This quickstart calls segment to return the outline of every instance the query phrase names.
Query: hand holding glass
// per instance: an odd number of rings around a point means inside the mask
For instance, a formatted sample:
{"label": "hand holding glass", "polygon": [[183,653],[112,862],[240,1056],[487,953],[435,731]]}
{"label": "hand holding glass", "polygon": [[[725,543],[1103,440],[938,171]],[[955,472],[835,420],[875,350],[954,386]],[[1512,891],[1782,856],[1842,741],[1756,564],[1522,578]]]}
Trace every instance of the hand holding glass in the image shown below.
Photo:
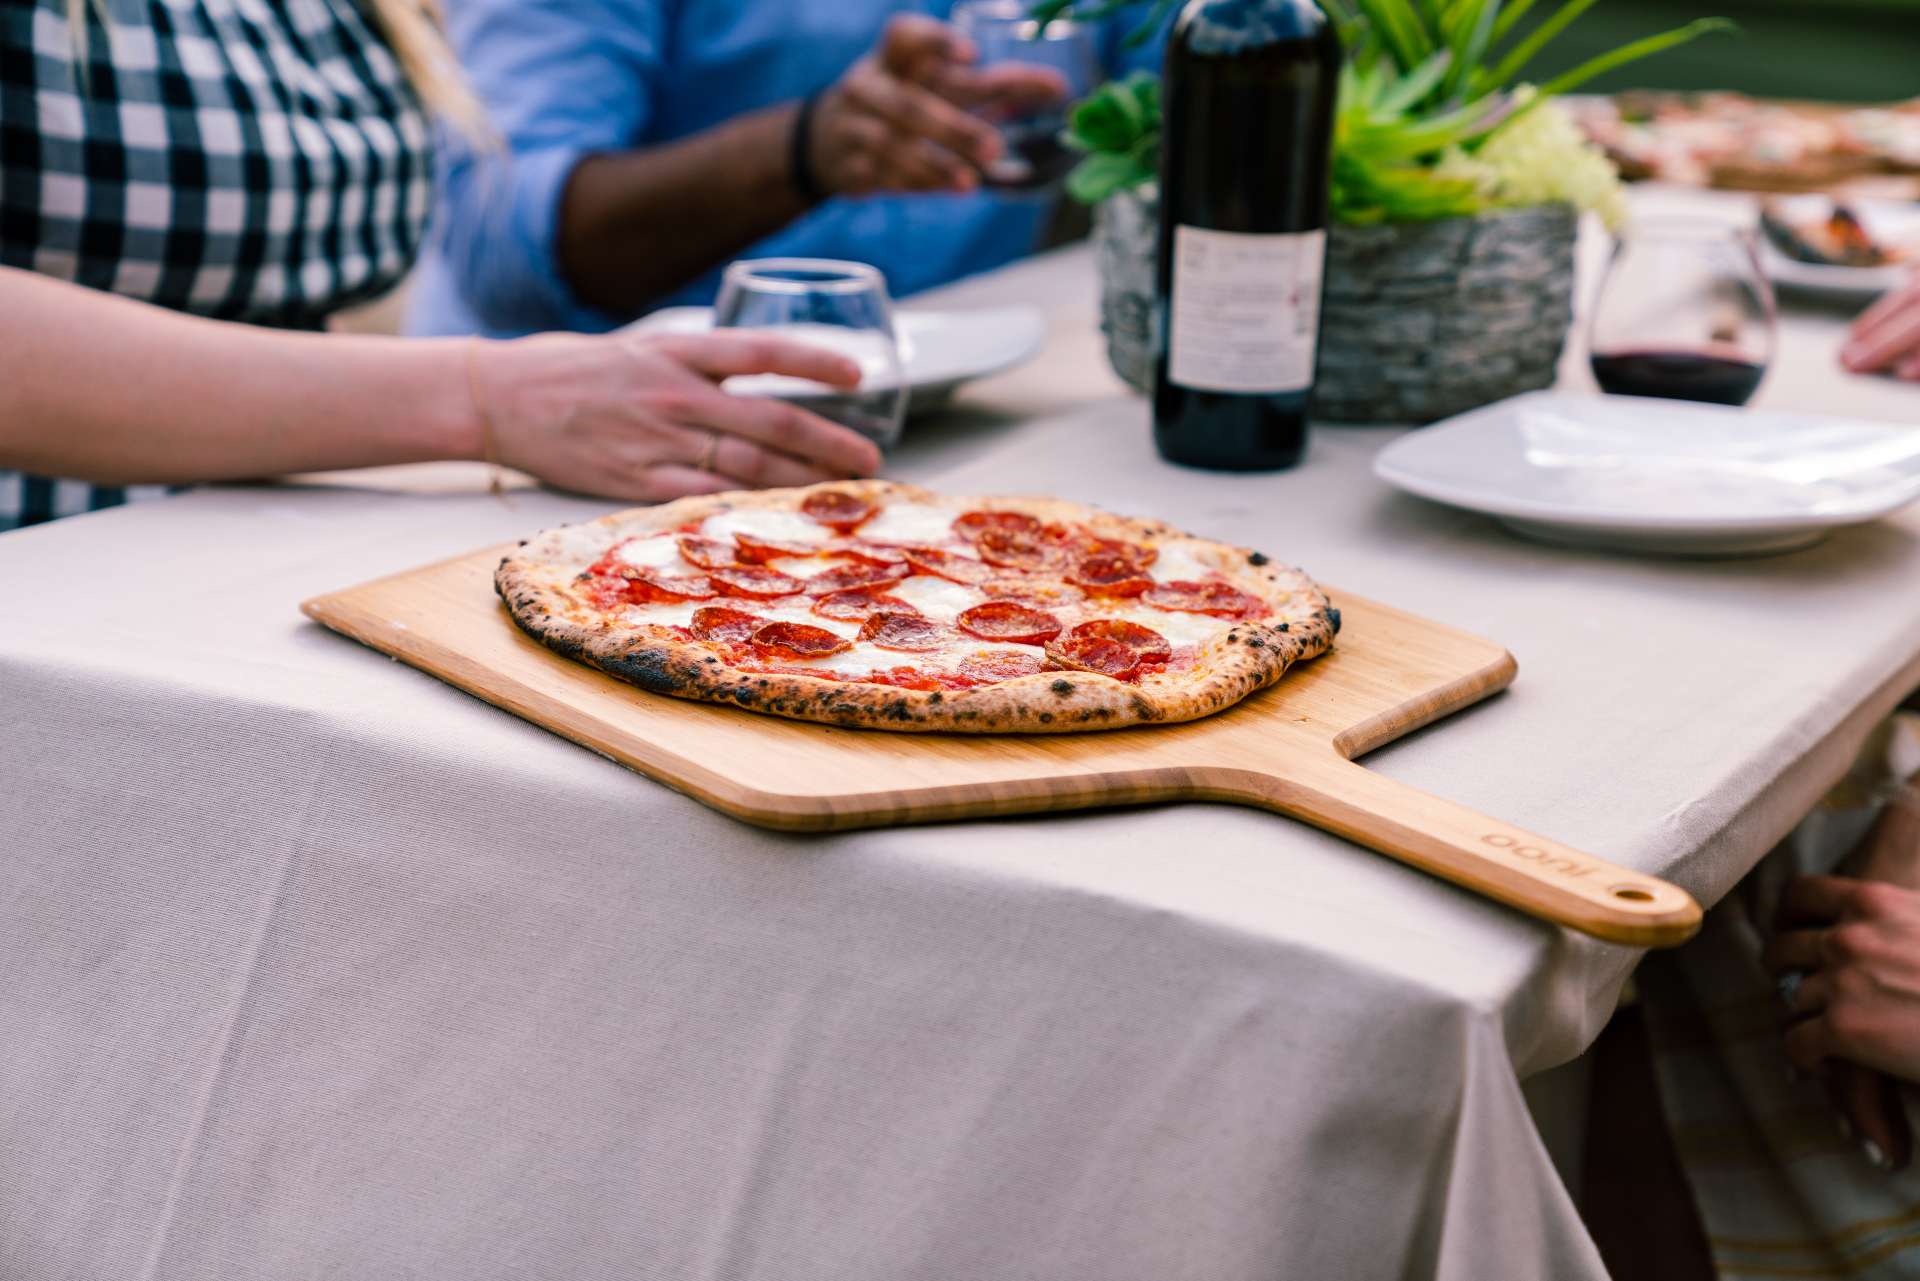
{"label": "hand holding glass", "polygon": [[907,394],[889,296],[881,273],[866,264],[820,259],[766,259],[733,263],[726,269],[714,312],[714,328],[748,328],[774,331],[782,337],[832,350],[859,363],[864,378],[853,392],[806,380],[774,374],[728,379],[727,391],[785,399],[861,433],[886,449],[896,443],[902,430]]}
{"label": "hand holding glass", "polygon": [[1016,64],[1049,69],[1059,74],[1061,94],[1039,102],[1031,98],[996,101],[982,107],[979,112],[999,129],[1004,149],[1000,157],[981,171],[986,186],[1004,189],[1040,189],[1060,181],[1078,158],[1061,143],[1069,105],[1093,89],[1101,77],[1092,29],[1065,18],[1042,24],[1027,16],[1031,0],[967,0],[953,8],[952,23],[975,44],[980,69]]}

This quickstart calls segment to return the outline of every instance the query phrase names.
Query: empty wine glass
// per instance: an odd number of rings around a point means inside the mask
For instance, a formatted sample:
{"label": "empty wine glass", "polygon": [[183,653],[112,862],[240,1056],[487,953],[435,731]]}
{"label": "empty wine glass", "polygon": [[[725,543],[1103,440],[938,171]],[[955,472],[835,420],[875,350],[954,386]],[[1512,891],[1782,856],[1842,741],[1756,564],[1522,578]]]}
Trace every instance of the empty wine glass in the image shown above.
{"label": "empty wine glass", "polygon": [[726,381],[727,391],[781,398],[856,430],[886,449],[896,443],[902,431],[907,395],[889,295],[882,275],[873,267],[854,262],[799,258],[738,261],[726,267],[714,311],[714,326],[771,330],[783,337],[833,350],[858,362],[864,376],[858,388],[848,391],[809,380],[780,375],[739,376]]}
{"label": "empty wine glass", "polygon": [[1092,89],[1101,77],[1093,28],[1061,17],[1042,23],[1028,16],[1032,0],[965,0],[952,9],[951,23],[975,43],[980,68],[999,63],[1023,63],[1051,68],[1064,80],[1065,96],[1058,101],[1036,105],[986,107],[980,113],[999,129],[1004,147],[1000,158],[981,171],[984,185],[1005,190],[1039,190],[1059,182],[1079,158],[1061,142],[1069,106]]}
{"label": "empty wine glass", "polygon": [[1776,308],[1771,285],[1760,267],[1757,240],[1752,230],[1703,219],[1665,218],[1639,222],[1617,242],[1592,317],[1589,343],[1593,373],[1605,392],[1744,405],[1756,391],[1776,350]]}

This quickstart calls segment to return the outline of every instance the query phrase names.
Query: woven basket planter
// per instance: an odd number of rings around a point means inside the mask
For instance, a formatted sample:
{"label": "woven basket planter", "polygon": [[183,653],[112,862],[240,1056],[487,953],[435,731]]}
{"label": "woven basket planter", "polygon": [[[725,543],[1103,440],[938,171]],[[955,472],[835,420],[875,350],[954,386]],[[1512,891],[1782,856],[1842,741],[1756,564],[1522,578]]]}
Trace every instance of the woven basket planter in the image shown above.
{"label": "woven basket planter", "polygon": [[[1317,420],[1336,422],[1428,422],[1519,393],[1551,386],[1571,322],[1577,216],[1565,206],[1545,206],[1434,222],[1330,228],[1321,338],[1312,413]],[[1157,228],[1156,197],[1151,192],[1118,194],[1096,209],[1095,236],[1101,281],[1102,325],[1113,369],[1130,385],[1147,392],[1152,381],[1152,327]]]}

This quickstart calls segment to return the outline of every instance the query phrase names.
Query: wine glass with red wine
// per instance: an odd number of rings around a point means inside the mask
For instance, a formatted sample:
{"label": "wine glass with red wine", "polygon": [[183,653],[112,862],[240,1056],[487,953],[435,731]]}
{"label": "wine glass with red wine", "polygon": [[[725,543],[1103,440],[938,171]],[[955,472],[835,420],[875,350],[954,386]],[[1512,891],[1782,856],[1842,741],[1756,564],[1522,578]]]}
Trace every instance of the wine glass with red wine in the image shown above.
{"label": "wine glass with red wine", "polygon": [[1635,224],[1617,243],[1601,289],[1590,328],[1591,366],[1603,391],[1613,394],[1683,399],[1737,406],[1746,404],[1756,391],[1776,350],[1775,296],[1759,262],[1757,240],[1752,230],[1699,219],[1650,219]]}
{"label": "wine glass with red wine", "polygon": [[976,44],[979,67],[1016,62],[1042,66],[1057,72],[1064,83],[1064,97],[1049,103],[986,107],[981,113],[998,128],[1004,145],[1000,158],[982,170],[983,185],[1002,190],[1044,190],[1059,182],[1080,158],[1062,143],[1068,106],[1092,90],[1101,77],[1093,28],[1063,17],[1040,23],[1029,16],[1032,0],[964,0],[952,8],[951,23]]}

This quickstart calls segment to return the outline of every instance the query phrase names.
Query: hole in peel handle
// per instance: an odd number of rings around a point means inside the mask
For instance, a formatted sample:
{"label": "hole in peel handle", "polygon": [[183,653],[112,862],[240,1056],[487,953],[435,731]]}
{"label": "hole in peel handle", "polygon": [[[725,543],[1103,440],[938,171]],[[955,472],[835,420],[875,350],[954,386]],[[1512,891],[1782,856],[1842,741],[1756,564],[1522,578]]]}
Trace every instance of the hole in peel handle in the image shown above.
{"label": "hole in peel handle", "polygon": [[1252,782],[1258,804],[1306,821],[1536,917],[1613,942],[1648,947],[1675,946],[1695,934],[1702,912],[1689,893],[1665,881],[1622,867],[1394,781],[1344,759],[1333,757],[1283,778],[1261,775]]}

